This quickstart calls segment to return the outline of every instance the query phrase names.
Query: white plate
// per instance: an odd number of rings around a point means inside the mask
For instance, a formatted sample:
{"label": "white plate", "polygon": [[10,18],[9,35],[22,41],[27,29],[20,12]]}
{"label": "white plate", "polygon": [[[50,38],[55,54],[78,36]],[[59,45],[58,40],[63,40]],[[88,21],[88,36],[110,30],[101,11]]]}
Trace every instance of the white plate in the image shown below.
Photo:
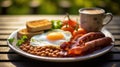
{"label": "white plate", "polygon": [[[81,61],[94,58],[102,55],[106,53],[113,47],[114,43],[111,43],[113,44],[102,49],[94,51],[93,53],[88,54],[84,56],[74,57],[69,57],[59,58],[47,57],[43,57],[35,55],[30,54],[23,51],[18,47],[14,44],[17,43],[15,42],[13,44],[10,44],[8,40],[7,43],[11,49],[12,49],[16,52],[22,55],[33,59],[46,61],[55,62],[70,62],[77,61]],[[112,35],[109,31],[104,28],[103,27],[102,31],[105,35],[112,38],[113,42],[115,41],[114,37]],[[11,35],[10,35],[8,39],[11,38],[15,38],[15,41],[17,40],[17,36],[16,38],[17,34],[17,31],[19,30],[14,31]]]}

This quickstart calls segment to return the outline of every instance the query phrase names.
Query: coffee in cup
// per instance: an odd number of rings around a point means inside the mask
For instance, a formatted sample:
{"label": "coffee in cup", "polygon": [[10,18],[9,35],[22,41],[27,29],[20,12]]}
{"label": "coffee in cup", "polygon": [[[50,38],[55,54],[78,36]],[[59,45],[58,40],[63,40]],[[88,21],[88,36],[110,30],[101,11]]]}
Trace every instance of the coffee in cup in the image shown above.
{"label": "coffee in cup", "polygon": [[[79,10],[80,16],[80,26],[86,30],[88,32],[96,32],[101,30],[103,26],[107,25],[112,19],[113,17],[114,16],[110,13],[105,13],[105,10],[104,10],[100,8],[83,8]],[[105,17],[106,18],[109,17],[110,19],[108,21],[104,22]]]}

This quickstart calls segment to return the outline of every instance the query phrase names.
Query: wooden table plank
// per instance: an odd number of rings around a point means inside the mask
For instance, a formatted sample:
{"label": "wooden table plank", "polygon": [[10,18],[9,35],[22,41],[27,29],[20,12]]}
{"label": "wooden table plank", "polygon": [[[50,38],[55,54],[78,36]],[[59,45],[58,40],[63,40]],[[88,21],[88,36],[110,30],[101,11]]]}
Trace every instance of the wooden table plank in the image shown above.
{"label": "wooden table plank", "polygon": [[10,21],[6,22],[0,22],[0,25],[10,26],[17,25],[21,25],[19,26],[24,25],[26,24],[26,21],[23,22],[19,21],[15,21],[11,22],[13,21]]}
{"label": "wooden table plank", "polygon": [[[10,48],[8,47],[0,47],[0,52],[9,52]],[[12,52],[13,52],[13,51],[12,50]]]}
{"label": "wooden table plank", "polygon": [[106,29],[113,35],[120,35],[120,34],[119,30],[114,30]]}
{"label": "wooden table plank", "polygon": [[[119,65],[119,62],[115,61],[112,61],[108,63],[108,60],[107,62],[105,57],[104,59],[102,58],[101,57],[102,61],[100,62],[98,62],[99,60],[96,61],[95,59],[91,60],[84,61],[80,62],[76,62],[62,63],[57,63],[53,62],[55,63],[49,62],[39,61],[33,60],[26,58],[22,58],[27,60],[25,62],[23,61],[24,62],[20,61],[15,62],[17,61],[13,62],[15,61],[11,62],[2,62],[2,64],[0,64],[1,65],[7,66],[12,65],[13,67],[12,63],[13,64],[18,67],[31,67],[35,66],[33,67],[38,66],[42,66],[40,65],[45,66],[62,66],[62,67],[66,65],[69,66],[73,65],[76,66],[80,66],[85,67],[89,65],[89,66],[98,67],[106,67],[106,66],[110,67],[114,64],[116,64],[117,67],[119,67],[120,63]],[[108,57],[109,57],[109,56],[108,55]],[[99,58],[100,58],[100,57],[99,56]],[[96,57],[96,59],[97,59],[97,58]],[[29,62],[26,62],[27,61]],[[9,64],[6,64],[7,63]],[[87,65],[86,66],[86,64],[87,64]]]}
{"label": "wooden table plank", "polygon": [[113,26],[109,25],[104,26],[107,28],[111,28],[112,30],[112,28],[116,29],[120,29],[120,27],[116,25],[111,25]]}
{"label": "wooden table plank", "polygon": [[[13,63],[9,62],[0,62],[0,67],[16,67]],[[16,63],[17,63],[17,62],[16,61]]]}
{"label": "wooden table plank", "polygon": [[[17,25],[15,26],[11,25],[9,26],[7,25],[3,26],[5,25],[1,26],[0,25],[0,29],[17,29],[23,27],[25,27],[25,23],[24,26],[22,23],[21,25]],[[106,26],[107,29],[113,29],[120,30],[120,27],[116,26]]]}
{"label": "wooden table plank", "polygon": [[[20,22],[20,21],[23,22],[33,20],[45,19],[49,19],[49,20],[53,19],[57,20],[55,19],[59,19],[63,20],[65,16],[66,15],[25,15],[19,16],[21,15],[15,16],[16,15],[10,16],[12,15],[9,15],[5,16],[0,16],[0,22],[17,22],[15,21]],[[116,23],[119,22],[120,18],[119,16],[115,16],[117,17],[113,17],[113,20],[109,23],[112,24],[120,24],[120,23]],[[73,19],[74,19],[78,18],[79,20],[79,14],[78,16],[76,15],[73,15],[69,16]]]}
{"label": "wooden table plank", "polygon": [[8,39],[9,35],[0,35],[0,39]]}
{"label": "wooden table plank", "polygon": [[9,28],[7,29],[12,28],[17,29],[23,27],[25,27],[25,25],[23,26],[0,26],[0,29],[6,29]]}
{"label": "wooden table plank", "polygon": [[115,41],[115,45],[120,45],[120,41]]}
{"label": "wooden table plank", "polygon": [[[0,34],[1,35],[9,35],[16,30],[18,30],[16,29],[14,30],[0,30],[1,31]],[[1,38],[1,37],[0,36],[0,38]]]}
{"label": "wooden table plank", "polygon": [[[78,66],[85,67],[88,65],[88,66],[97,67],[114,67],[112,66],[117,67],[119,67],[120,66],[119,62],[109,62],[111,63],[104,62],[98,63],[98,62],[94,64],[94,61],[93,63],[89,63],[89,62],[85,64],[83,63],[78,63],[74,64],[76,63],[72,64],[74,63],[68,63],[70,64],[66,63],[53,63],[55,64],[51,63],[51,64],[47,62],[43,63],[43,65],[44,67],[49,66],[54,66],[52,67],[57,66],[55,67],[59,66],[64,67],[66,65],[68,67],[72,65],[73,64],[74,66]],[[41,66],[42,63],[36,62],[1,62],[0,65],[0,67],[36,67]],[[86,64],[87,64],[87,65],[86,66]],[[104,64],[104,65],[103,66],[103,64]]]}
{"label": "wooden table plank", "polygon": [[0,45],[7,45],[7,42],[5,41],[0,40]]}

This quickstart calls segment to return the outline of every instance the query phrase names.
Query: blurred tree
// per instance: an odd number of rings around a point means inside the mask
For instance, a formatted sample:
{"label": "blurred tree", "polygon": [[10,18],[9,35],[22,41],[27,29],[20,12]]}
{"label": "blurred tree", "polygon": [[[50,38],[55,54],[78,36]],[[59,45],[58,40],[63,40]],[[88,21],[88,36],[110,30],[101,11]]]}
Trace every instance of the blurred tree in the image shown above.
{"label": "blurred tree", "polygon": [[78,14],[78,10],[81,8],[96,7],[102,8],[106,10],[106,12],[110,12],[114,14],[115,15],[120,15],[120,0],[0,0],[0,14],[14,14],[12,15],[17,14],[15,15],[20,14],[65,14],[67,12],[71,14]]}
{"label": "blurred tree", "polygon": [[0,3],[0,7],[1,5],[0,10],[0,14],[7,14],[8,8],[11,6],[12,2],[11,0],[1,0]]}
{"label": "blurred tree", "polygon": [[41,1],[42,0],[31,0],[29,4],[30,8],[30,14],[38,14],[38,8],[40,7]]}
{"label": "blurred tree", "polygon": [[37,13],[42,14],[57,14],[57,7],[54,1],[46,0],[44,0],[39,9],[39,12]]}
{"label": "blurred tree", "polygon": [[29,14],[30,9],[29,6],[28,6],[30,1],[28,0],[12,0],[12,4],[10,8],[9,8],[7,13],[10,14],[18,14],[16,15],[23,14]]}
{"label": "blurred tree", "polygon": [[58,4],[59,10],[59,11],[60,14],[64,14],[69,13],[71,6],[71,2],[68,0],[59,0]]}

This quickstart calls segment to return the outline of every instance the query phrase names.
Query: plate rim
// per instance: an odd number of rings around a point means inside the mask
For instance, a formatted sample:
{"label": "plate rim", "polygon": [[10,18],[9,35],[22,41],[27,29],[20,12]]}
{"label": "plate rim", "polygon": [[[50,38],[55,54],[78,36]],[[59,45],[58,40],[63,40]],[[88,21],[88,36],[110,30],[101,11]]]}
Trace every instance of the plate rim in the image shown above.
{"label": "plate rim", "polygon": [[95,50],[97,51],[101,51],[99,52],[94,54],[93,52],[93,56],[91,53],[87,55],[83,56],[75,57],[65,57],[61,58],[51,57],[45,57],[34,55],[31,54],[21,50],[20,48],[16,46],[15,48],[15,45],[9,43],[8,39],[15,37],[16,33],[17,35],[17,31],[20,31],[18,30],[25,28],[23,27],[21,28],[20,28],[15,31],[11,33],[7,40],[7,42],[8,46],[16,52],[21,55],[32,59],[45,61],[56,62],[67,62],[80,61],[86,60],[98,57],[106,53],[113,48],[115,40],[113,36],[105,27],[101,29],[103,30],[101,30],[104,34],[104,31],[107,35],[108,33],[111,38],[112,38],[113,42],[112,45],[106,47],[99,50]]}

